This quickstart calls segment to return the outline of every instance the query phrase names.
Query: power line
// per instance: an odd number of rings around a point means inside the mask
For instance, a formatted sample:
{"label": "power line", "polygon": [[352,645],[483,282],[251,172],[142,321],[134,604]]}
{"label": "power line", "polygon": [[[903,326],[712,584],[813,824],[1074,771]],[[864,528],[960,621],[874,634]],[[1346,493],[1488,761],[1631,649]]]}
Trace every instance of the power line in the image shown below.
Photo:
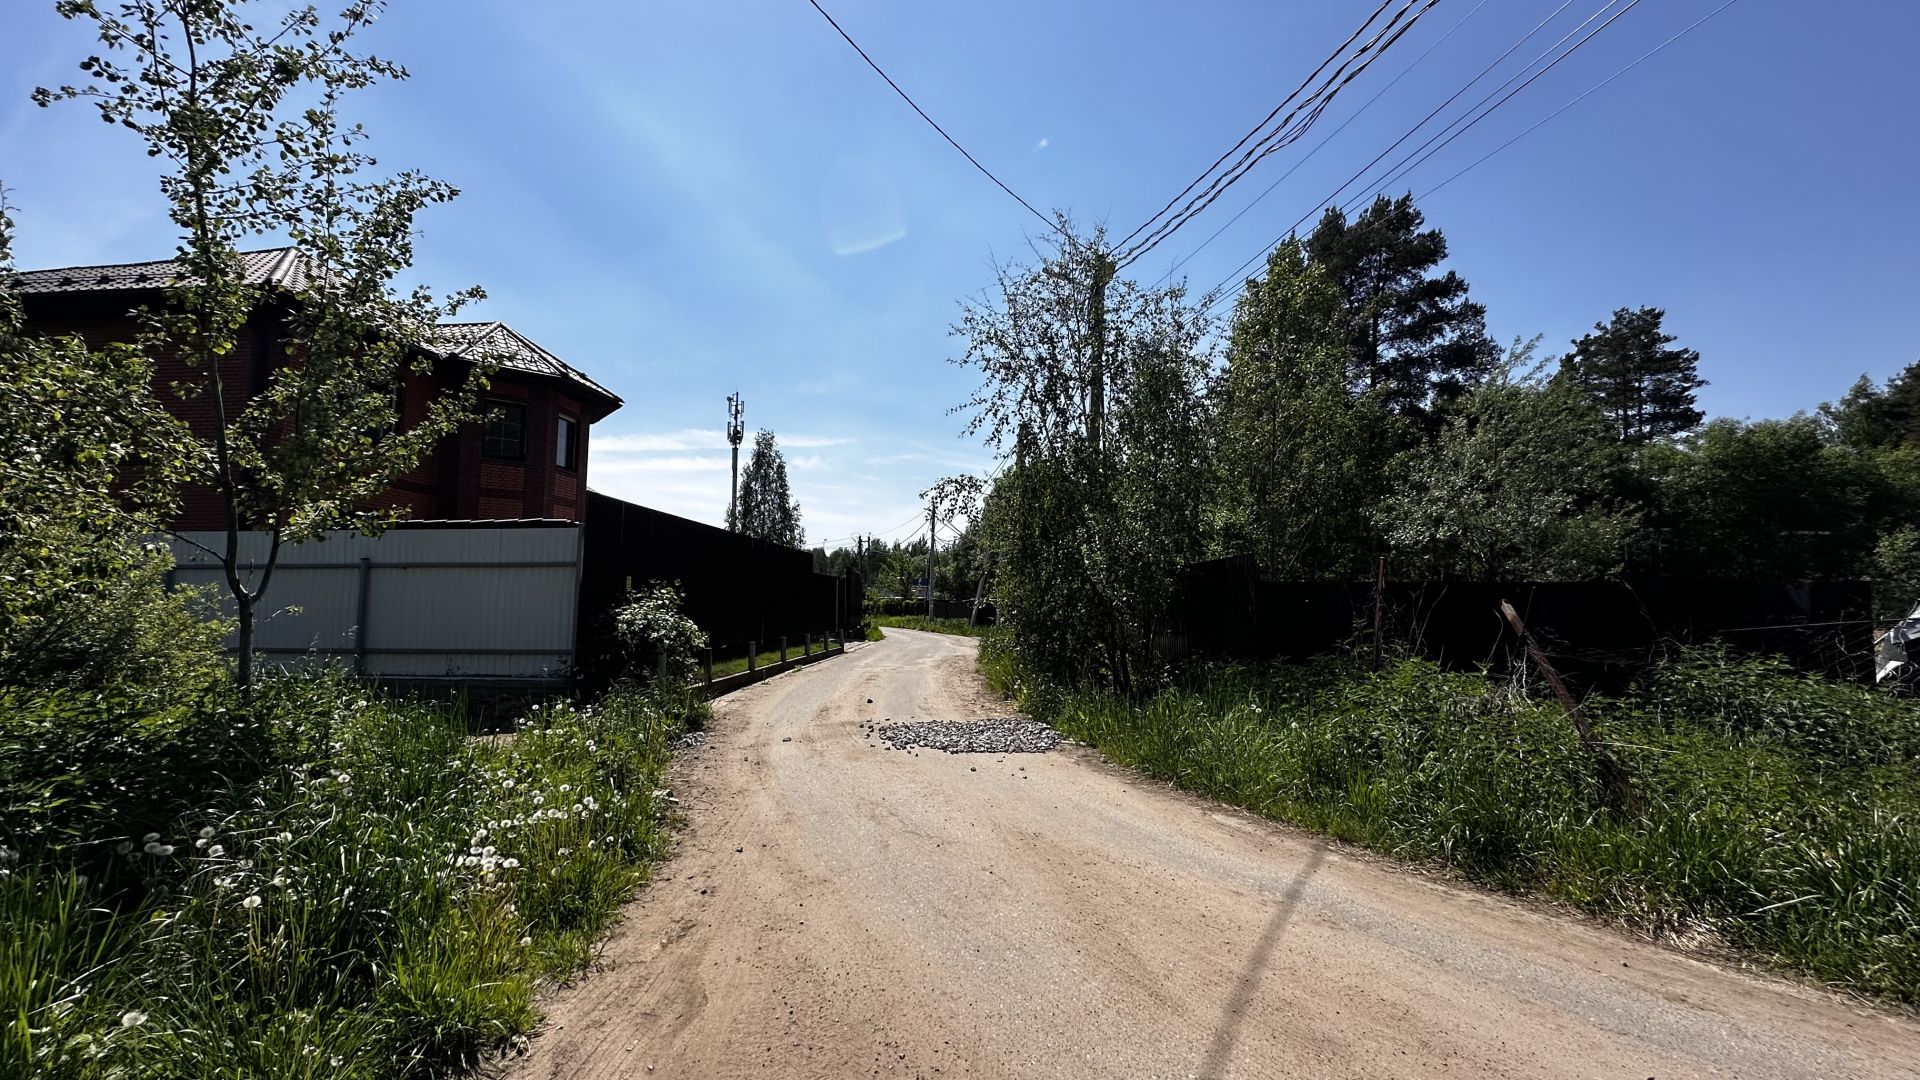
{"label": "power line", "polygon": [[[1433,145],[1435,140],[1466,118],[1458,118],[1446,129],[1432,137],[1420,149],[1414,152],[1417,158],[1411,155],[1392,170],[1389,175],[1376,186],[1377,189],[1383,189],[1409,173],[1476,125],[1483,119],[1551,70],[1617,20],[1639,5],[1642,0],[1630,0],[1625,5],[1558,56],[1531,76],[1495,101],[1483,111],[1467,120],[1464,126],[1453,132],[1437,145]],[[1526,70],[1524,69],[1508,79],[1508,83],[1490,93],[1473,107],[1477,109]],[[1609,0],[1610,2],[1588,19],[1588,23],[1614,4],[1620,0]],[[1357,196],[1349,206],[1348,210],[1364,201],[1365,196]],[[1545,52],[1534,63],[1545,57]],[[1551,48],[1558,48],[1558,42]],[[1579,32],[1577,26],[1574,32]]]}
{"label": "power line", "polygon": [[1307,88],[1333,60],[1350,47],[1394,0],[1385,0],[1351,36],[1323,60],[1307,78],[1234,144],[1158,211],[1117,243],[1116,247],[1123,246],[1150,226],[1209,176],[1223,163],[1257,134],[1290,102]]}
{"label": "power line", "polygon": [[833,28],[892,89],[903,100],[973,166],[1051,230],[1058,230],[1058,225],[1042,213],[989,170],[932,118],[895,82],[840,25],[817,0],[807,0]]}
{"label": "power line", "polygon": [[[1574,0],[1563,0],[1560,6],[1492,61],[1397,139],[1341,184],[1328,196],[1317,203],[1270,243],[1242,263],[1233,271],[1213,287],[1209,292],[1219,292],[1280,243],[1289,235],[1296,233],[1300,226],[1321,209],[1331,203],[1356,181],[1369,172],[1376,165],[1417,133],[1461,96],[1502,63],[1528,41],[1549,25],[1572,4]],[[1506,87],[1565,42],[1617,4],[1620,0],[1608,0],[1601,7],[1580,24],[1522,67],[1504,83],[1497,87],[1468,110],[1468,114]],[[1211,311],[1228,301],[1240,290],[1236,287],[1220,294],[1207,310]],[[1437,134],[1412,153],[1416,154],[1431,145]],[[1442,129],[1442,133],[1459,123],[1457,119]],[[1628,10],[1623,8],[1614,18]],[[1640,1],[1632,0],[1629,8]],[[1608,19],[1609,24],[1614,20]]]}
{"label": "power line", "polygon": [[1348,116],[1337,128],[1300,158],[1284,173],[1200,244],[1172,264],[1161,280],[1165,282],[1182,266],[1203,250],[1305,164],[1418,66],[1486,5],[1489,0],[1479,0],[1475,7],[1455,23],[1412,62],[1356,111]]}
{"label": "power line", "polygon": [[1732,6],[1737,0],[1725,0],[1719,6],[1616,71],[1535,123],[1425,192],[1419,198],[1421,202],[1571,108]]}
{"label": "power line", "polygon": [[[1409,0],[1359,52],[1342,64],[1326,82],[1253,147],[1226,173],[1216,178],[1173,217],[1161,223],[1122,258],[1119,265],[1125,267],[1148,253],[1204,211],[1233,185],[1250,173],[1260,161],[1299,140],[1317,121],[1338,94],[1367,70],[1402,38],[1440,0],[1427,0],[1403,26],[1398,21],[1418,5],[1419,0]],[[1310,106],[1312,110],[1295,125],[1294,117]],[[1358,66],[1348,73],[1347,68],[1358,61]]]}

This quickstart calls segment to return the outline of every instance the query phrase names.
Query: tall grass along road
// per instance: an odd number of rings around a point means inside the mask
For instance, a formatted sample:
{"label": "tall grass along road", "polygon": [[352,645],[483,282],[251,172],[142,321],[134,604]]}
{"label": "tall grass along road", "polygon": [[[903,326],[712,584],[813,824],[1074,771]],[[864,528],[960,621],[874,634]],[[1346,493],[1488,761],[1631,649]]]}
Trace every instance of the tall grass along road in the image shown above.
{"label": "tall grass along road", "polygon": [[972,639],[897,631],[838,662],[793,672],[717,701],[708,746],[678,758],[672,780],[690,823],[679,851],[606,945],[605,968],[550,1001],[547,1029],[513,1067],[514,1080],[620,1077],[1431,1077],[1894,1077],[1920,1073],[1920,1024],[1816,989],[1716,966],[1542,909],[1406,873],[1119,770],[1084,748],[1001,756],[894,751],[870,733],[886,721],[967,719],[1006,714],[978,677]]}

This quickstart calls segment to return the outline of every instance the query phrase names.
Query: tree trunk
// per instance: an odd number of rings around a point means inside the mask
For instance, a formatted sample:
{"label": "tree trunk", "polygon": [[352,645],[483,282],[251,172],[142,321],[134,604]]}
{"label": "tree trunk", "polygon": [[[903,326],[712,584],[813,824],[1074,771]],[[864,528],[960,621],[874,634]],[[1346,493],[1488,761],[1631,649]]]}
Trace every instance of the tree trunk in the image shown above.
{"label": "tree trunk", "polygon": [[238,630],[237,681],[244,699],[251,699],[254,683],[255,604],[252,597],[241,591],[236,592]]}

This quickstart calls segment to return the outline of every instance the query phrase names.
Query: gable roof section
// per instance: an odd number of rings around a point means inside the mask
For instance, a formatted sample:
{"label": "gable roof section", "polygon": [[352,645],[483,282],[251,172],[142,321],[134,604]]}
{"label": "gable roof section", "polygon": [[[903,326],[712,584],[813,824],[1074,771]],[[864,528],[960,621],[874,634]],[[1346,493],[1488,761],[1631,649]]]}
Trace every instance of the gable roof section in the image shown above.
{"label": "gable roof section", "polygon": [[504,369],[555,378],[585,391],[599,403],[603,410],[594,419],[602,417],[622,405],[621,398],[503,322],[448,323],[436,326],[428,347],[443,358],[493,363]]}
{"label": "gable roof section", "polygon": [[[40,294],[133,291],[164,288],[179,284],[176,259],[16,272],[11,283],[14,291],[21,294]],[[309,284],[309,261],[295,247],[239,252],[245,282],[250,285],[299,290]]]}
{"label": "gable roof section", "polygon": [[[487,359],[504,369],[561,380],[583,392],[596,407],[595,421],[614,411],[624,402],[616,394],[502,322],[440,324],[425,346],[441,358],[473,362]],[[176,259],[16,272],[11,281],[12,290],[23,295],[108,293],[164,289],[178,284]],[[311,261],[296,248],[288,247],[238,253],[248,285],[299,291],[313,281]]]}

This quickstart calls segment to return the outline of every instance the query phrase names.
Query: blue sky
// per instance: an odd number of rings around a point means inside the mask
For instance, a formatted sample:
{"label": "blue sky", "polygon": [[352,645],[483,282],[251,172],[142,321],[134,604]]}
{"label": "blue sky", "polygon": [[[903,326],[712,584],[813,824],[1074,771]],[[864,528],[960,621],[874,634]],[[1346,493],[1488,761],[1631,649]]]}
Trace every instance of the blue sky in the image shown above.
{"label": "blue sky", "polygon": [[[741,391],[750,427],[772,427],[786,447],[810,542],[869,531],[914,534],[917,493],[940,476],[989,466],[949,410],[973,385],[947,332],[960,299],[987,284],[993,260],[1022,254],[1038,223],[972,169],[888,91],[803,0],[596,2],[397,0],[365,44],[408,65],[412,80],[361,95],[354,107],[386,165],[419,167],[464,189],[458,202],[423,215],[418,273],[439,288],[482,283],[492,295],[475,316],[503,319],[623,394],[628,405],[594,429],[591,481],[599,489],[702,520],[720,521],[725,503],[724,396]],[[1920,356],[1920,222],[1913,203],[1920,158],[1920,4],[1744,0],[1423,203],[1501,339],[1540,333],[1554,352],[1617,306],[1665,306],[1669,329],[1702,353],[1712,415],[1781,416],[1839,395],[1862,372],[1882,379]],[[1279,100],[1375,6],[1372,0],[1312,4],[833,0],[826,7],[955,136],[1031,202],[1126,232],[1166,201]],[[25,100],[33,85],[72,80],[93,42],[41,0],[7,0],[0,21],[0,178],[16,203],[22,267],[137,260],[172,249],[151,165],[131,139],[72,106],[40,111]],[[1157,279],[1467,14],[1472,16],[1385,95],[1181,270],[1197,290],[1211,286],[1272,239],[1559,4],[1526,0],[1446,0],[1342,98],[1300,145],[1272,157],[1209,212],[1135,267]],[[1395,187],[1420,194],[1714,7],[1721,0],[1648,0]],[[1602,0],[1579,0],[1508,63],[1516,66],[1587,16]]]}

